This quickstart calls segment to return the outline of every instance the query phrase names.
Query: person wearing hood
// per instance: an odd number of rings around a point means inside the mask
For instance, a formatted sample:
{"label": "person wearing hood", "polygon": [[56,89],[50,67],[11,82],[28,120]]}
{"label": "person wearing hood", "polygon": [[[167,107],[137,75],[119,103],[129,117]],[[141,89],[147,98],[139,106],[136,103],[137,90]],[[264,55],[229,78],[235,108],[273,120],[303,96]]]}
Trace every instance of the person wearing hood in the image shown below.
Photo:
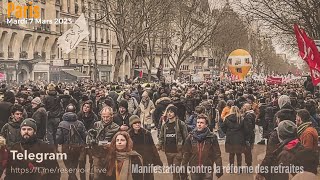
{"label": "person wearing hood", "polygon": [[126,131],[128,130],[130,126],[129,125],[129,118],[133,115],[128,112],[128,102],[126,100],[122,100],[121,102],[120,100],[118,107],[119,107],[118,112],[114,117],[114,122],[120,126],[120,130]]}
{"label": "person wearing hood", "polygon": [[155,109],[155,107],[152,101],[151,101],[147,91],[144,91],[143,95],[142,93],[142,99],[139,106],[140,113],[140,117],[143,127],[149,130],[151,129],[151,126],[153,122],[152,117],[152,115]]}
{"label": "person wearing hood", "polygon": [[[20,153],[24,152],[27,159],[13,158],[14,155],[8,158],[6,175],[4,179],[7,180],[15,180],[26,179],[35,180],[33,179],[42,180],[55,180],[60,179],[60,171],[56,171],[48,173],[45,169],[58,169],[59,165],[57,159],[45,158],[39,162],[38,159],[38,154],[45,156],[45,154],[55,154],[55,148],[53,145],[49,145],[41,140],[38,139],[36,134],[38,129],[35,121],[31,118],[26,118],[21,124],[19,130],[19,137],[21,137],[21,141],[13,145],[11,149],[11,153],[15,151]],[[36,155],[36,158],[30,158],[31,157]],[[21,169],[18,171],[15,169]],[[18,156],[16,152],[16,156]]]}
{"label": "person wearing hood", "polygon": [[[59,124],[56,135],[56,140],[57,144],[62,145],[62,152],[67,154],[67,159],[64,160],[64,163],[67,169],[75,169],[77,168],[80,161],[79,162],[81,152],[83,151],[83,147],[85,143],[86,135],[86,130],[84,124],[80,121],[78,119],[76,114],[72,112],[67,112],[62,116],[62,120]],[[69,178],[67,179],[72,180],[77,179],[75,171],[71,171],[73,172],[68,172]],[[77,135],[73,136],[77,138],[70,137],[70,131],[72,131]],[[73,142],[69,141],[73,140]]]}
{"label": "person wearing hood", "polygon": [[161,117],[169,104],[171,104],[172,101],[171,100],[168,96],[167,94],[162,94],[160,98],[155,102],[155,110],[153,114],[153,118],[155,125],[158,129],[158,135],[162,124],[162,122],[160,122]]}
{"label": "person wearing hood", "polygon": [[86,129],[88,130],[94,128],[94,123],[98,121],[98,117],[93,111],[93,102],[90,100],[83,102],[81,109],[78,113],[77,116],[79,121],[80,121],[84,124]]}
{"label": "person wearing hood", "polygon": [[[219,179],[223,174],[223,170],[222,163],[221,152],[217,137],[214,133],[212,133],[208,127],[209,123],[208,117],[204,114],[200,114],[197,118],[197,126],[188,136],[183,147],[183,152],[182,166],[186,167],[189,166],[193,167],[200,166],[211,166],[213,171],[209,172],[191,173],[191,180],[204,179],[213,179],[213,172],[216,172],[216,175]],[[181,179],[186,179],[186,173],[183,173]],[[213,166],[214,162],[217,165],[215,170]]]}
{"label": "person wearing hood", "polygon": [[13,105],[11,109],[11,115],[9,118],[8,123],[7,123],[2,127],[0,135],[4,137],[8,146],[9,150],[10,149],[12,145],[13,145],[21,140],[20,133],[20,125],[23,119],[23,114],[24,110],[22,106],[18,104],[17,105]]}
{"label": "person wearing hood", "polygon": [[290,115],[291,115],[289,120],[292,120],[290,121],[295,122],[296,117],[296,113],[295,109],[291,106],[291,101],[289,96],[285,95],[281,95],[278,99],[278,103],[280,110],[283,109],[287,109],[291,111]]}
{"label": "person wearing hood", "polygon": [[[162,166],[163,164],[161,160],[158,152],[155,146],[151,133],[142,127],[141,126],[140,116],[134,115],[130,117],[129,122],[130,128],[128,132],[133,142],[133,150],[137,151],[138,153],[142,155],[143,162],[144,166],[149,166],[152,164],[155,166],[160,165],[158,166]],[[144,180],[153,180],[154,178],[154,174],[152,173],[145,173],[144,176]]]}
{"label": "person wearing hood", "polygon": [[13,105],[15,102],[15,98],[14,93],[10,91],[6,91],[4,94],[4,98],[3,101],[0,102],[0,129],[7,123],[9,118],[11,114],[11,109]]}
{"label": "person wearing hood", "polygon": [[237,106],[232,106],[230,110],[229,116],[228,114],[225,118],[225,119],[221,125],[221,127],[222,131],[226,134],[225,149],[226,153],[229,153],[229,163],[230,167],[234,169],[234,160],[235,154],[237,157],[237,166],[240,167],[242,163],[242,154],[245,150],[245,135],[244,122],[239,109]]}
{"label": "person wearing hood", "polygon": [[31,102],[32,107],[34,112],[32,116],[32,120],[33,118],[36,122],[38,129],[39,127],[37,134],[37,138],[43,140],[45,139],[46,131],[46,125],[48,120],[48,116],[45,108],[44,108],[40,98],[39,97],[35,97]]}
{"label": "person wearing hood", "polygon": [[[93,107],[92,103],[94,103],[90,100],[84,102],[79,113],[77,114],[78,120],[82,122],[84,125],[86,130],[89,130],[94,128],[94,123],[98,121],[98,117],[97,116],[93,111]],[[91,165],[93,162],[92,153],[90,149],[85,148],[81,150],[79,161],[79,168],[81,169],[85,169],[85,167],[87,159],[87,154],[89,157],[89,161]],[[80,172],[80,178],[81,180],[85,180],[86,178],[86,172]]]}
{"label": "person wearing hood", "polygon": [[49,84],[47,88],[47,94],[43,100],[44,107],[48,112],[47,134],[47,137],[50,144],[56,144],[55,138],[57,129],[60,122],[60,118],[61,118],[64,112],[64,110],[60,103],[61,101],[60,97],[59,97],[57,92],[59,89],[58,87],[53,84]]}

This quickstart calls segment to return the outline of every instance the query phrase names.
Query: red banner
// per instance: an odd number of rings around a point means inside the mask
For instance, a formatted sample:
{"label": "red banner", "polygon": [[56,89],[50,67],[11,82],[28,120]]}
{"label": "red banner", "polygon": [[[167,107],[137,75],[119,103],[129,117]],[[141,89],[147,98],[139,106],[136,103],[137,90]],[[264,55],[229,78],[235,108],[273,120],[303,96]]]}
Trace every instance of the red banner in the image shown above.
{"label": "red banner", "polygon": [[270,76],[268,76],[266,80],[267,84],[270,85],[278,84],[278,85],[282,84],[282,78],[278,78]]}
{"label": "red banner", "polygon": [[294,26],[298,45],[299,49],[299,54],[303,60],[304,59],[308,64],[310,69],[312,81],[314,86],[317,86],[320,82],[320,55],[318,50],[316,46],[314,41],[308,37],[304,30],[299,28],[297,25]]}

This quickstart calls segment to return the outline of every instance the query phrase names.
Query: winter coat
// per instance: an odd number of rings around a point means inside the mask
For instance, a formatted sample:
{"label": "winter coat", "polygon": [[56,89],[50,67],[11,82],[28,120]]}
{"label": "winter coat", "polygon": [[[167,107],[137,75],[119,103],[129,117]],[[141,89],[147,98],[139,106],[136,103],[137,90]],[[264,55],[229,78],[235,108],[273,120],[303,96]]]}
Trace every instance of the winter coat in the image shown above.
{"label": "winter coat", "polygon": [[288,109],[287,110],[291,112],[287,114],[290,114],[290,116],[288,120],[289,120],[295,123],[296,117],[296,110],[288,103],[284,105],[280,110],[284,109]]}
{"label": "winter coat", "polygon": [[245,135],[245,139],[247,142],[248,140],[250,144],[254,144],[255,140],[255,122],[256,116],[253,110],[249,110],[251,111],[247,111],[244,115],[243,119],[244,123]]}
{"label": "winter coat", "polygon": [[[300,161],[296,159],[296,154],[304,149],[303,145],[300,143],[298,139],[293,139],[295,140],[286,140],[280,144],[278,148],[273,152],[273,161],[271,165],[274,166],[279,166],[281,163],[281,166],[285,166],[289,167],[291,165],[295,165],[295,162]],[[288,180],[289,178],[289,174],[285,173],[271,173],[273,174],[268,174],[269,176],[267,177],[271,180]]]}
{"label": "winter coat", "polygon": [[[178,152],[182,152],[182,148],[186,138],[188,134],[187,127],[185,123],[179,119],[177,118],[175,122],[175,133],[177,149]],[[167,123],[168,125],[169,121],[168,119],[164,124],[162,124],[160,131],[159,140],[157,145],[158,149],[162,149],[165,153],[166,151],[166,147],[165,149],[166,141],[166,132],[168,128]]]}
{"label": "winter coat", "polygon": [[137,100],[133,97],[131,97],[127,100],[121,96],[119,96],[117,101],[118,101],[119,104],[122,100],[126,100],[128,104],[128,111],[129,113],[134,115],[137,114],[139,104],[138,104]]}
{"label": "winter coat", "polygon": [[160,120],[160,119],[168,105],[171,103],[171,99],[167,97],[163,97],[159,99],[158,99],[155,104],[155,110],[153,114],[153,119],[156,125],[157,124],[158,124]]}
{"label": "winter coat", "polygon": [[63,114],[64,110],[60,102],[61,101],[56,91],[48,91],[48,95],[46,96],[45,97],[43,101],[44,107],[48,112],[48,119],[56,118],[60,118]]}
{"label": "winter coat", "polygon": [[14,105],[10,102],[7,102],[3,101],[4,102],[0,102],[0,130],[8,121],[8,120],[11,115],[11,107]]}
{"label": "winter coat", "polygon": [[[60,95],[61,102],[63,107],[63,109],[67,109],[66,108],[69,104],[73,104],[75,106],[79,105],[78,104],[77,100],[75,99],[70,95]],[[77,109],[78,111],[78,108]]]}
{"label": "winter coat", "polygon": [[22,105],[27,114],[27,118],[31,118],[33,113],[33,111],[32,106],[30,101],[27,101]]}
{"label": "winter coat", "polygon": [[94,123],[98,121],[98,117],[93,111],[88,114],[88,116],[87,116],[82,112],[80,111],[77,115],[79,121],[81,121],[84,125],[86,130],[90,130],[90,129],[94,128]]}
{"label": "winter coat", "polygon": [[125,114],[124,119],[123,116],[118,113],[116,114],[115,114],[113,118],[113,122],[120,126],[120,127],[125,124],[126,125],[129,127],[130,127],[129,124],[129,119],[131,116],[131,114]]}
{"label": "winter coat", "polygon": [[155,107],[152,101],[150,99],[148,104],[146,108],[143,104],[141,100],[139,107],[141,111],[140,112],[140,116],[141,124],[144,125],[151,125],[153,123],[152,116],[153,111],[154,113]]}
{"label": "winter coat", "polygon": [[183,101],[179,98],[173,98],[172,103],[174,105],[178,108],[179,112],[178,110],[177,116],[178,116],[180,120],[185,121],[186,115],[186,108]]}
{"label": "winter coat", "polygon": [[[113,102],[117,102],[117,100],[119,96],[117,93],[118,92],[112,91],[111,90],[108,94],[108,96],[112,98]],[[115,106],[116,108],[116,103]]]}
{"label": "winter coat", "polygon": [[81,121],[77,120],[73,121],[61,121],[59,124],[56,135],[56,141],[58,144],[67,145],[68,145],[69,141],[68,139],[69,137],[70,125],[74,125],[80,136],[81,140],[79,138],[78,142],[72,142],[74,143],[81,144],[85,144],[86,134],[86,130],[84,125]]}
{"label": "winter coat", "polygon": [[[31,180],[55,180],[60,179],[60,172],[58,171],[50,172],[42,175],[37,171],[33,172],[35,173],[30,173],[32,167],[42,168],[49,169],[55,169],[59,168],[59,165],[56,159],[54,160],[45,159],[41,162],[36,162],[36,158],[33,159],[35,160],[13,160],[12,155],[12,153],[10,153],[11,157],[10,155],[8,162],[7,169],[14,169],[18,168],[26,170],[29,170],[29,173],[25,173],[21,174],[19,173],[15,173],[15,171],[6,171],[6,175],[5,179],[8,180],[18,180],[22,179]],[[38,153],[57,153],[55,152],[55,148],[53,145],[49,145],[40,140],[36,139],[35,140],[26,144],[17,143],[13,146],[11,150],[17,150],[19,154],[20,153],[24,153],[24,150],[27,150],[28,154],[31,153],[37,154]]]}
{"label": "winter coat", "polygon": [[217,137],[214,133],[210,132],[207,136],[204,141],[200,143],[194,138],[193,137],[192,133],[189,134],[183,147],[184,151],[182,163],[182,166],[186,167],[187,165],[195,167],[196,166],[211,166],[214,171],[213,164],[214,164],[222,170],[222,163],[221,152]]}
{"label": "winter coat", "polygon": [[[94,130],[96,130],[97,134],[96,139],[98,142],[101,141],[106,141],[111,142],[112,139],[115,134],[119,131],[120,127],[120,126],[113,122],[112,122],[107,125],[104,124],[104,122],[100,121],[94,123]],[[93,151],[93,155],[96,157],[101,158],[105,158],[106,154],[106,150],[101,146],[99,144],[95,144],[92,149]]]}
{"label": "winter coat", "polygon": [[5,168],[6,168],[9,155],[9,151],[8,150],[5,146],[6,145],[0,145],[0,176],[1,176]]}
{"label": "winter coat", "polygon": [[155,166],[157,165],[162,166],[163,164],[161,160],[158,152],[154,143],[152,136],[150,132],[143,128],[140,129],[138,133],[139,134],[135,134],[133,129],[131,127],[128,132],[133,142],[133,150],[137,151],[138,153],[142,155],[144,165],[147,165],[152,164]]}
{"label": "winter coat", "polygon": [[275,121],[275,115],[278,110],[278,108],[277,107],[272,105],[273,104],[271,104],[267,106],[265,112],[265,123],[266,123],[263,130],[263,138],[269,138],[269,137],[271,133],[274,129],[275,128],[275,124],[274,119]]}
{"label": "winter coat", "polygon": [[37,126],[37,138],[41,139],[45,139],[44,138],[46,134],[46,130],[47,126],[48,116],[47,112],[44,107],[38,107],[32,116],[32,120],[33,118],[36,122]]}
{"label": "winter coat", "polygon": [[267,104],[263,103],[261,103],[259,107],[259,114],[257,118],[258,122],[257,125],[264,127],[266,126],[265,115],[266,117],[266,112]]}
{"label": "winter coat", "polygon": [[[261,167],[268,167],[270,169],[272,164],[273,164],[274,157],[273,153],[279,146],[280,142],[278,138],[278,134],[276,130],[274,129],[271,133],[269,137],[268,142],[266,149],[266,154],[262,162],[261,163]],[[260,171],[259,174],[265,177],[266,179],[267,180],[273,180],[269,177],[270,175],[271,174]]]}
{"label": "winter coat", "polygon": [[299,138],[304,147],[307,148],[317,151],[318,149],[318,134],[315,128],[311,127],[307,127],[302,133]]}
{"label": "winter coat", "polygon": [[194,98],[192,97],[186,97],[185,102],[186,111],[188,114],[192,114],[195,109],[196,105],[196,102]]}
{"label": "winter coat", "polygon": [[20,126],[22,122],[23,121],[18,122],[14,122],[12,118],[13,117],[9,117],[9,121],[2,127],[0,135],[4,137],[6,139],[6,143],[9,149],[11,148],[11,146],[20,141],[21,141]]}
{"label": "winter coat", "polygon": [[240,153],[244,152],[245,144],[245,136],[244,121],[241,119],[240,123],[237,122],[237,118],[235,114],[231,114],[227,116],[226,117],[221,126],[222,131],[226,134],[225,149],[227,153]]}
{"label": "winter coat", "polygon": [[189,132],[193,130],[193,128],[194,130],[197,124],[197,115],[195,114],[191,114],[193,115],[189,116],[188,120],[186,121],[187,127]]}

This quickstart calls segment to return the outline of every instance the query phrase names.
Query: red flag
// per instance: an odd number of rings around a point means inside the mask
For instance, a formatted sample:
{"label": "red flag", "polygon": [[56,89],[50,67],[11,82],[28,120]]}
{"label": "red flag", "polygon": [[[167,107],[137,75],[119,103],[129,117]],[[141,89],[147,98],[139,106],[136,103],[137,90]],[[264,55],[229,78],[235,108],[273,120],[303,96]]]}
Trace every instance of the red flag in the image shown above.
{"label": "red flag", "polygon": [[[302,58],[307,62],[310,69],[312,81],[314,86],[317,86],[320,82],[320,55],[318,50],[313,40],[309,38],[303,29],[300,29],[299,36],[298,38],[297,36],[297,40],[300,53],[300,57],[302,55],[304,56]],[[296,24],[295,27],[295,32],[297,28],[299,31],[299,29]],[[302,53],[300,47],[304,47],[303,48],[303,52]],[[302,38],[303,46],[301,44],[301,40]],[[300,42],[300,46],[299,44]]]}
{"label": "red flag", "polygon": [[294,24],[294,29],[297,41],[299,52],[300,57],[307,62],[306,56],[307,52],[306,43],[304,39],[302,34],[304,33],[305,35],[305,32],[301,29],[299,28],[297,24]]}
{"label": "red flag", "polygon": [[143,76],[143,71],[142,69],[139,73],[139,77],[142,78]]}

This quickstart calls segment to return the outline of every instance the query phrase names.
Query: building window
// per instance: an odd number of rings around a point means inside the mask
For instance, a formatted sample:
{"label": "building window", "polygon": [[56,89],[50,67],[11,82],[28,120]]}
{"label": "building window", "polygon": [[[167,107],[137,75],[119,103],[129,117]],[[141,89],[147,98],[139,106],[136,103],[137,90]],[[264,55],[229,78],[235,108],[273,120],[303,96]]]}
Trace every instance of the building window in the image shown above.
{"label": "building window", "polygon": [[75,14],[78,14],[79,8],[78,2],[79,1],[75,0]]}
{"label": "building window", "polygon": [[104,43],[104,29],[102,27],[100,32],[102,33],[100,33],[101,39],[101,43]]}
{"label": "building window", "polygon": [[41,8],[41,19],[44,20],[45,20],[45,9],[43,8]]}
{"label": "building window", "polygon": [[109,51],[107,51],[106,56],[106,64],[109,65]]}
{"label": "building window", "polygon": [[104,64],[104,52],[102,48],[101,53],[101,64]]}
{"label": "building window", "polygon": [[88,4],[89,18],[91,17],[91,13],[92,7],[91,8],[92,3],[90,1]]}
{"label": "building window", "polygon": [[[56,24],[56,32],[61,32],[61,24]],[[60,15],[59,16],[59,11],[56,11],[56,18],[59,19]]]}
{"label": "building window", "polygon": [[70,0],[67,0],[67,12],[70,13],[70,8],[71,10],[70,5]]}

